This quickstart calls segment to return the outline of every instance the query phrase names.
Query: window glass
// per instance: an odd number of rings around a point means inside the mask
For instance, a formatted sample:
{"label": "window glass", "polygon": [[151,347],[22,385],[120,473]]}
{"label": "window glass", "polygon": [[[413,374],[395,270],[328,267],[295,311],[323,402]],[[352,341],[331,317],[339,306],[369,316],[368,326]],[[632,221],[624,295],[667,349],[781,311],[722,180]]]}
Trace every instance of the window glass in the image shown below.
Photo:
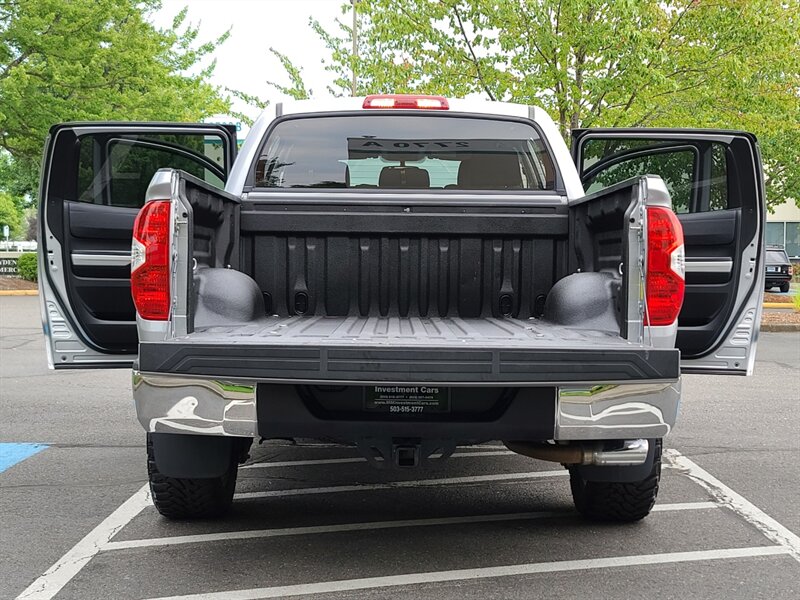
{"label": "window glass", "polygon": [[673,210],[677,213],[684,213],[689,212],[695,166],[696,153],[692,150],[688,149],[677,151],[660,151],[656,153],[634,156],[629,159],[616,162],[590,176],[585,182],[587,194],[595,192],[630,178],[650,174],[660,175],[667,187],[673,202]]}
{"label": "window glass", "polygon": [[[349,171],[349,187],[378,186],[381,171],[386,167],[397,168],[402,167],[403,163],[380,158],[369,158],[344,161]],[[430,188],[443,188],[457,185],[459,162],[454,160],[444,160],[436,158],[425,158],[420,161],[408,161],[404,163],[407,167],[415,167],[425,170],[428,174]]]}
{"label": "window glass", "polygon": [[800,222],[786,222],[786,234],[785,249],[788,255],[793,258],[800,257]]}
{"label": "window glass", "polygon": [[381,115],[366,114],[361,115],[292,119],[279,123],[270,134],[256,166],[254,183],[258,187],[303,188],[525,190],[555,189],[555,169],[552,160],[534,127],[516,122],[443,116]]}
{"label": "window glass", "polygon": [[726,146],[717,143],[644,139],[638,138],[587,139],[582,148],[582,160],[581,171],[587,193],[595,192],[630,178],[650,174],[660,176],[665,182],[673,201],[673,209],[678,213],[724,210],[729,207]]}
{"label": "window glass", "polygon": [[784,222],[768,222],[766,225],[766,245],[775,246],[785,246],[784,229]]}
{"label": "window glass", "polygon": [[766,250],[766,261],[773,263],[783,263],[788,262],[788,258],[786,253],[781,250]]}
{"label": "window glass", "polygon": [[174,168],[183,170],[216,187],[224,187],[223,175],[225,170],[225,147],[221,137],[214,135],[112,135],[105,134],[80,137],[78,173],[78,197],[80,201],[124,207],[135,208],[143,206],[146,190],[155,172],[161,168]]}
{"label": "window glass", "polygon": [[714,143],[711,147],[711,179],[709,187],[709,210],[723,210],[728,208],[727,175],[727,162],[725,148],[723,145]]}

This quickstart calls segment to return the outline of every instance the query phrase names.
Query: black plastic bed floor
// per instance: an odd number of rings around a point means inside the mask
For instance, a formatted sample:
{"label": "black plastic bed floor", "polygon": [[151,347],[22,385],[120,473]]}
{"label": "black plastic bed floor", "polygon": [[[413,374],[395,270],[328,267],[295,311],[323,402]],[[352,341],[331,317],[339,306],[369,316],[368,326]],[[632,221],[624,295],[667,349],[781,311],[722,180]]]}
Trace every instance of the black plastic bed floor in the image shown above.
{"label": "black plastic bed floor", "polygon": [[141,343],[140,348],[140,370],[152,372],[294,382],[365,383],[377,382],[530,385],[540,383],[588,382],[595,383],[643,380],[675,380],[679,375],[679,352],[673,349],[656,349],[638,345],[607,332],[568,328],[536,319],[481,319],[397,317],[273,317],[242,325],[198,328],[191,334],[164,343]]}

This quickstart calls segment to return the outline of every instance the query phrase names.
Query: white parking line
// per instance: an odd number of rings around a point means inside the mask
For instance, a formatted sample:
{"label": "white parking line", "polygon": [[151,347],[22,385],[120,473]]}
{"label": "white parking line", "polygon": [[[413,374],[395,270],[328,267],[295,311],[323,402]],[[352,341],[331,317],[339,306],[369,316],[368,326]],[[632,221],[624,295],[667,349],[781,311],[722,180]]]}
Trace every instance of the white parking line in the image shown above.
{"label": "white parking line", "polygon": [[[149,485],[146,484],[127,500],[19,595],[16,600],[50,600],[99,552],[104,550],[114,535],[137,516],[144,508],[152,504],[149,491]],[[237,494],[235,498],[244,499],[344,492],[428,486],[440,486],[491,481],[531,479],[568,475],[567,470],[465,477],[406,481],[346,486],[337,486],[283,490]]]}
{"label": "white parking line", "polygon": [[675,450],[670,449],[665,452],[666,459],[687,476],[697,483],[707,491],[717,503],[730,509],[755,527],[768,539],[784,547],[791,556],[800,563],[800,537],[781,524],[695,463]]}
{"label": "white parking line", "polygon": [[[436,518],[428,518],[326,525],[254,530],[249,530],[130,540],[107,543],[103,549],[105,551],[198,543],[294,536],[414,527],[436,526],[541,519],[576,515],[571,509],[567,511],[547,511],[516,513],[476,515]],[[657,505],[653,510],[657,512],[716,509],[721,507],[713,502],[692,502]]]}
{"label": "white parking line", "polygon": [[136,548],[212,542],[319,534],[429,526],[539,519],[574,515],[571,511],[543,511],[539,512],[478,515],[456,517],[428,518],[315,526],[222,532],[218,533],[129,540],[110,543],[103,549],[107,551]]}
{"label": "white parking line", "polygon": [[252,600],[349,591],[444,582],[476,580],[482,579],[547,573],[647,565],[657,565],[674,563],[769,556],[787,554],[788,550],[782,546],[739,548],[614,557],[521,564],[471,569],[464,569],[334,581],[197,594],[163,597],[150,600]]}
{"label": "white parking line", "polygon": [[18,596],[16,600],[48,600],[54,597],[98,552],[102,551],[111,538],[138,515],[145,507],[151,504],[149,484],[146,484],[135,493],[72,548]]}
{"label": "white parking line", "polygon": [[400,481],[371,484],[363,484],[290,489],[240,493],[235,495],[235,499],[249,499],[306,495],[349,492],[418,487],[431,487],[451,485],[480,483],[498,481],[507,481],[546,478],[570,475],[566,469],[556,471],[544,471],[461,477]]}
{"label": "white parking line", "polygon": [[[323,459],[311,460],[281,461],[273,461],[253,463],[244,465],[240,468],[247,469],[289,467],[357,463],[364,463],[368,459],[361,457],[350,457],[346,458]],[[494,450],[490,451],[458,452],[452,454],[449,458],[481,457],[485,457],[509,455],[515,455],[516,453],[506,450]],[[432,455],[431,458],[437,460],[441,455]]]}
{"label": "white parking line", "polygon": [[[700,502],[657,506],[654,510],[695,510],[715,505],[729,508],[757,528],[777,546],[604,558],[414,574],[277,587],[174,597],[220,600],[239,600],[247,598],[266,598],[434,582],[610,567],[787,554],[800,562],[800,538],[694,463],[674,450],[666,450],[665,467],[680,471],[706,489],[714,499],[714,503]],[[123,548],[188,543],[171,538],[111,542],[113,537],[151,503],[148,484],[145,484],[19,595],[16,600],[51,600],[98,552]],[[366,491],[370,490],[452,485],[547,478],[569,475],[566,470],[565,470],[388,482],[384,483],[306,488],[236,494],[236,498],[242,499]],[[296,535],[288,530],[260,530],[270,532],[256,537],[271,537],[279,535]],[[451,519],[429,519],[427,525],[445,524],[432,522],[465,519],[476,522],[480,517],[455,517]],[[208,534],[212,539],[216,536],[256,536],[250,532],[231,532],[220,534]],[[371,524],[349,524],[337,526],[322,526],[334,531],[336,527],[365,528]],[[322,529],[294,528],[309,533],[326,533]],[[513,516],[497,515],[492,520],[510,520]],[[478,451],[468,455],[479,456],[484,452]],[[411,526],[410,522],[393,527]],[[371,528],[381,528],[381,522]],[[195,539],[190,541],[215,541]]]}

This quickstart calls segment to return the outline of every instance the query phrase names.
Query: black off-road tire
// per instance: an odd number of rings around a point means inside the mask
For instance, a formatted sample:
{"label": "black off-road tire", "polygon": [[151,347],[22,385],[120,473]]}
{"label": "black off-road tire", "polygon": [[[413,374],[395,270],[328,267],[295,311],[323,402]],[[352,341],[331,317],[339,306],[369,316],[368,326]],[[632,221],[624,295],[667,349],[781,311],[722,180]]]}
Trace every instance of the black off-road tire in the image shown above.
{"label": "black off-road tire", "polygon": [[652,469],[644,480],[632,482],[615,482],[585,481],[577,468],[570,468],[570,483],[574,504],[579,513],[589,520],[605,522],[634,522],[642,519],[650,513],[656,501],[661,473],[662,439],[651,440],[655,447]]}
{"label": "black off-road tire", "polygon": [[779,288],[782,293],[786,293],[790,291],[790,284],[791,283],[788,282],[781,284]]}
{"label": "black off-road tire", "polygon": [[238,468],[238,457],[232,456],[228,470],[219,478],[175,478],[162,475],[157,468],[152,440],[148,434],[147,439],[147,463],[150,486],[153,502],[159,513],[166,518],[176,520],[199,519],[221,517],[228,511],[232,503]]}

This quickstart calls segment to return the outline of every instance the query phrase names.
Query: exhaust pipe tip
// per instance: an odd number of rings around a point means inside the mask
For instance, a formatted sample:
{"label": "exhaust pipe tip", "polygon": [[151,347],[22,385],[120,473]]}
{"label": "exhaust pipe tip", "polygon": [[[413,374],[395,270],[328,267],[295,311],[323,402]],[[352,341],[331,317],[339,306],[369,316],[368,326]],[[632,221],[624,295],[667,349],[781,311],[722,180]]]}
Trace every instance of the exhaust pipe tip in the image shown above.
{"label": "exhaust pipe tip", "polygon": [[533,458],[560,463],[566,465],[623,466],[639,466],[646,462],[649,451],[649,441],[645,439],[636,439],[632,440],[622,440],[619,446],[612,448],[608,448],[608,442],[601,441],[592,443],[551,444],[513,441],[503,442],[506,447],[513,452]]}

